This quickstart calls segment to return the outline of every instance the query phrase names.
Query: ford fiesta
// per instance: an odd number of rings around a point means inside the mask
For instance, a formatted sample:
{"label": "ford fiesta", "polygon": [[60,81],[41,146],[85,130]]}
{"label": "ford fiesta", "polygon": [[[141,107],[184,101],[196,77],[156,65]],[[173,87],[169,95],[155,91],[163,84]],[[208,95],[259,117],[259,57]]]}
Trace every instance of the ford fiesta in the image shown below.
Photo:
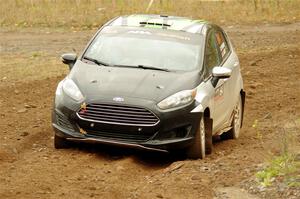
{"label": "ford fiesta", "polygon": [[116,18],[110,21],[98,30],[81,55],[69,54],[62,55],[62,61],[70,67],[70,73],[58,84],[52,116],[52,124],[55,131],[54,144],[56,149],[68,147],[71,142],[92,142],[166,152],[174,150],[185,150],[189,158],[203,158],[212,151],[212,136],[217,135],[234,139],[239,137],[243,118],[245,96],[238,58],[226,33],[218,26],[208,22],[179,17],[152,15],[131,15]]}

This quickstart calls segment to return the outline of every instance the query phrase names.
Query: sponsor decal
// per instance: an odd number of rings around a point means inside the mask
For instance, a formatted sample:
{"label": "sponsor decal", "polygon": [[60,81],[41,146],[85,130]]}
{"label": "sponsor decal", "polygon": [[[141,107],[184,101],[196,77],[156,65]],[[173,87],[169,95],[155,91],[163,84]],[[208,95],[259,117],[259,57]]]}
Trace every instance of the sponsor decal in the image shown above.
{"label": "sponsor decal", "polygon": [[156,35],[160,36],[172,38],[183,40],[190,41],[191,40],[190,37],[180,36],[181,35],[171,34],[159,33]]}
{"label": "sponsor decal", "polygon": [[148,31],[147,31],[133,30],[132,31],[128,31],[128,33],[135,34],[149,35],[153,34],[152,33]]}
{"label": "sponsor decal", "polygon": [[217,101],[223,100],[224,98],[224,85],[223,85],[219,87],[218,87],[215,92],[214,100]]}
{"label": "sponsor decal", "polygon": [[120,97],[115,97],[114,96],[113,101],[120,102],[124,102],[124,98]]}

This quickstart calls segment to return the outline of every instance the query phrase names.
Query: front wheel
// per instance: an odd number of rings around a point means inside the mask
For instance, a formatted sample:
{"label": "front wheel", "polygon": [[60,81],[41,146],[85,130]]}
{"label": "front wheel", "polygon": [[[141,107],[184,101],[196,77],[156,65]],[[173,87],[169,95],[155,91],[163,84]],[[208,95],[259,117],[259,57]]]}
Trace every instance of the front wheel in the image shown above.
{"label": "front wheel", "polygon": [[189,147],[187,151],[187,155],[189,158],[196,159],[201,158],[201,159],[205,158],[205,147],[206,149],[205,142],[205,124],[203,116],[201,116],[200,123],[198,128],[195,134],[194,142],[192,146]]}

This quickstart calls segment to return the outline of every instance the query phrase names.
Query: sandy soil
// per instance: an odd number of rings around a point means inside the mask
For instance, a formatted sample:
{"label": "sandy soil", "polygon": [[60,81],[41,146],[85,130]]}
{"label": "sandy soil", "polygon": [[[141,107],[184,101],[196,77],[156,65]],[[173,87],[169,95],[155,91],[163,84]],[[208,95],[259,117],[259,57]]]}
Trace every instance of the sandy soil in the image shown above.
{"label": "sandy soil", "polygon": [[[240,186],[244,181],[253,177],[262,166],[269,154],[280,154],[284,124],[300,119],[300,23],[291,25],[233,26],[225,27],[234,43],[240,58],[247,96],[244,125],[241,138],[237,140],[215,141],[213,154],[202,160],[189,160],[181,154],[166,155],[104,146],[79,144],[70,149],[58,150],[53,149],[53,131],[51,127],[50,116],[56,84],[67,74],[67,67],[60,63],[59,57],[61,53],[71,51],[73,47],[77,52],[81,50],[92,35],[94,31],[68,33],[63,31],[27,29],[17,32],[0,29],[0,106],[1,110],[0,119],[0,198],[14,199],[21,198],[181,198],[297,198],[297,190],[282,191],[278,190],[271,194],[253,193],[250,187]],[[295,131],[295,147],[299,147],[300,138],[299,131]],[[251,127],[256,119],[258,123],[256,128]]]}

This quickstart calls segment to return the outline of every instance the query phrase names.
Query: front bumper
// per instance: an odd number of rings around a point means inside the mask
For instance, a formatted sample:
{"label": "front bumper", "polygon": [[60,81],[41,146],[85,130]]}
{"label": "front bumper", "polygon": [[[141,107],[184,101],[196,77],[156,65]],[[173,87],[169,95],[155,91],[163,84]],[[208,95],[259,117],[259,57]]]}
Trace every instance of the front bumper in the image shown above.
{"label": "front bumper", "polygon": [[62,103],[56,103],[52,116],[52,125],[55,131],[56,135],[67,139],[68,140],[80,142],[89,142],[106,144],[111,145],[123,146],[131,148],[136,148],[163,152],[167,152],[171,150],[186,148],[192,144],[194,136],[199,124],[200,117],[200,113],[190,113],[197,106],[196,101],[184,107],[167,111],[159,110],[154,103],[146,102],[143,100],[135,100],[134,104],[141,107],[143,103],[147,105],[146,109],[150,110],[159,118],[159,122],[152,126],[142,126],[128,125],[110,124],[98,122],[92,122],[81,119],[77,114],[80,104],[71,104],[65,105]]}

